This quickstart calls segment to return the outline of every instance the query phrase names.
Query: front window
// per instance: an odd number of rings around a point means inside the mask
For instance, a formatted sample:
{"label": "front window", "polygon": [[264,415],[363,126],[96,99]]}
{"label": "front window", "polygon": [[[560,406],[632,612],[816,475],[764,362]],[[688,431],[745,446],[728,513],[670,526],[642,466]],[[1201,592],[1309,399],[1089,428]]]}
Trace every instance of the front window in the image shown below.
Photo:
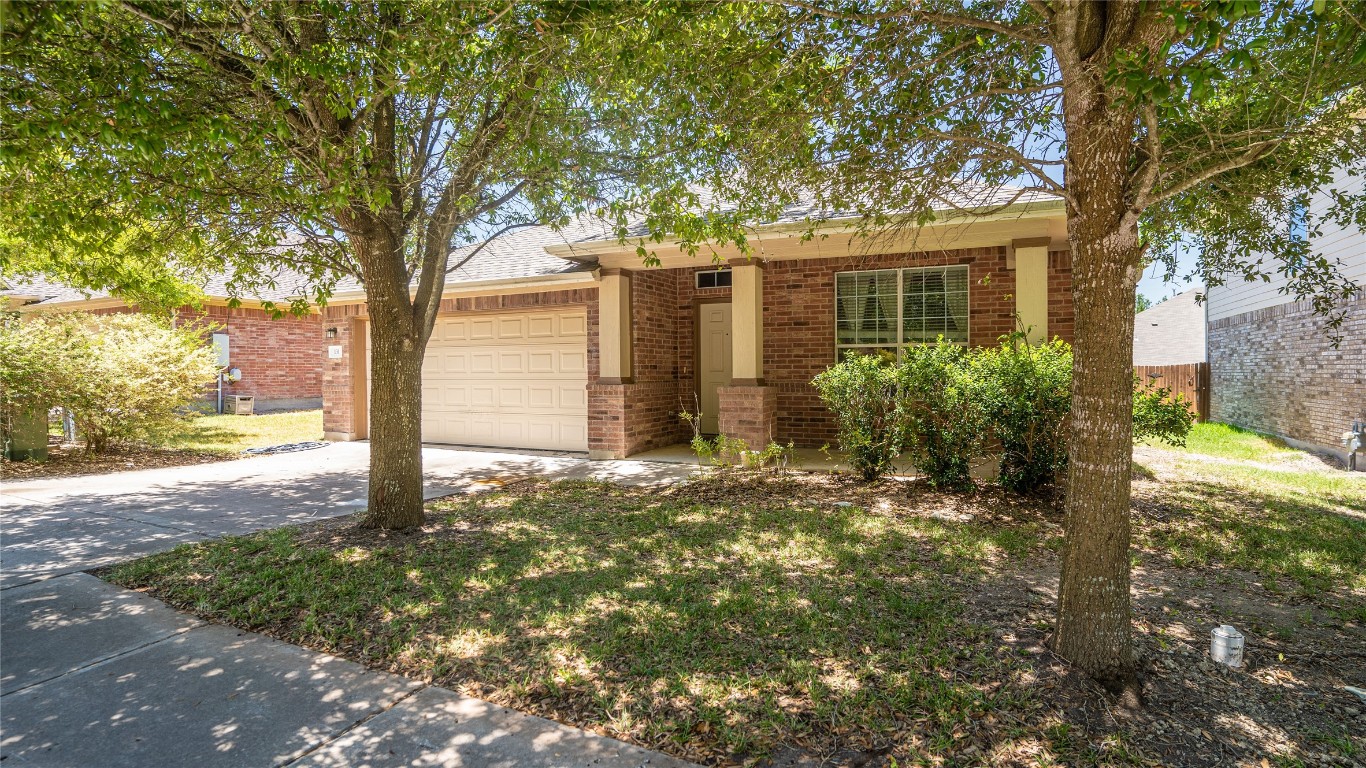
{"label": "front window", "polygon": [[841,354],[846,349],[895,351],[901,347],[912,344],[933,343],[942,335],[947,342],[966,345],[968,341],[968,268],[965,264],[955,266],[846,272],[836,273],[836,345]]}

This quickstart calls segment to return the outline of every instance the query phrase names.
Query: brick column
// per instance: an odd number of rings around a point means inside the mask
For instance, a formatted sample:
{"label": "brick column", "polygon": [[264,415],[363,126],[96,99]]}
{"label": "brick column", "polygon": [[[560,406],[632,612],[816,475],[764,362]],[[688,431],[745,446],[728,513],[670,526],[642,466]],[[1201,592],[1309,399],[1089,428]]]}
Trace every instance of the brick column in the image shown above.
{"label": "brick column", "polygon": [[733,385],[718,388],[719,409],[718,424],[720,433],[732,438],[743,439],[751,450],[761,450],[776,439],[777,407],[777,389],[769,386]]}
{"label": "brick column", "polygon": [[630,439],[627,410],[628,406],[628,384],[616,384],[592,383],[588,387],[588,438],[590,459],[617,459],[626,457],[630,448]]}

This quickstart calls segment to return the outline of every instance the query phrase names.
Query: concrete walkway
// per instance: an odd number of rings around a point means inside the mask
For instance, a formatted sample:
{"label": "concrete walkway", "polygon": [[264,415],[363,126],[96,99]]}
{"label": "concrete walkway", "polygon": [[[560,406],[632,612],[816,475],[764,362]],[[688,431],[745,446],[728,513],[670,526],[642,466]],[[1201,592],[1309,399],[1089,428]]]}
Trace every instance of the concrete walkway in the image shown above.
{"label": "concrete walkway", "polygon": [[[363,506],[366,445],[340,444],[307,453],[85,478],[10,484],[3,489],[0,612],[0,759],[8,765],[75,766],[507,766],[682,767],[681,761],[440,689],[248,632],[203,623],[148,596],[109,585],[79,570],[147,554],[189,541],[348,513]],[[424,452],[430,497],[528,476],[589,477],[648,484],[674,482],[687,474],[676,466],[433,448]]]}

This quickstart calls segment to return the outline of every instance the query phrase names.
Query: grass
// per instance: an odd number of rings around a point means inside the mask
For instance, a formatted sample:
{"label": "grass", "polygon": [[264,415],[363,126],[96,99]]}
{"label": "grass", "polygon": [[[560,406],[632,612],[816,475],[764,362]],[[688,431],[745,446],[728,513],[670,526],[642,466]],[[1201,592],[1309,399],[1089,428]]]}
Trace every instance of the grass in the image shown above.
{"label": "grass", "polygon": [[[1185,448],[1165,452],[1168,481],[1154,486],[1155,495],[1139,490],[1137,496],[1158,502],[1163,509],[1136,530],[1136,546],[1168,556],[1181,567],[1224,566],[1257,574],[1272,591],[1291,591],[1308,598],[1340,587],[1366,591],[1366,475],[1315,467],[1312,458],[1269,437],[1220,424],[1197,424]],[[1209,456],[1230,460],[1216,463],[1204,459]]]}
{"label": "grass", "polygon": [[249,416],[227,415],[213,415],[195,416],[174,431],[161,437],[155,447],[166,449],[228,454],[240,453],[243,449],[322,439],[322,413],[320,409],[262,414]]}
{"label": "grass", "polygon": [[598,484],[568,482],[433,504],[441,535],[416,543],[326,546],[291,528],[183,549],[116,568],[111,578],[131,586],[156,585],[165,598],[220,621],[257,629],[273,628],[295,642],[451,684],[497,701],[698,759],[742,760],[802,736],[815,745],[874,749],[916,721],[925,758],[949,748],[992,710],[1027,710],[1038,706],[1011,653],[999,653],[981,628],[959,620],[951,577],[980,572],[1002,558],[1020,558],[1043,541],[1040,530],[948,525],[919,515],[808,503],[727,503],[694,496],[672,497]]}
{"label": "grass", "polygon": [[[1039,601],[1027,591],[993,594],[1013,574],[1056,568],[1060,514],[1045,504],[986,489],[962,495],[932,492],[920,484],[889,481],[876,485],[788,477],[773,480],[717,479],[659,492],[580,482],[522,483],[483,495],[432,502],[422,533],[375,535],[339,521],[196,544],[115,567],[105,576],[206,617],[435,682],[494,702],[707,763],[742,764],[791,747],[826,756],[845,750],[894,756],[897,764],[1127,765],[1152,760],[1129,742],[1149,730],[1096,732],[1067,720],[1066,685],[1046,678],[1047,653],[1001,638],[1032,633],[1042,642],[1049,614],[1016,610]],[[1136,481],[1134,546],[1145,568],[1164,567],[1199,579],[1237,568],[1311,606],[1316,598],[1359,606],[1343,620],[1366,621],[1366,479],[1313,469],[1293,450],[1281,465],[1269,462],[1259,436],[1201,424],[1184,450],[1140,448],[1154,479]],[[970,523],[943,523],[931,514],[944,509],[976,515]],[[1180,732],[1220,729],[1213,721]],[[993,632],[990,616],[1009,609]]]}
{"label": "grass", "polygon": [[1198,423],[1193,426],[1183,450],[1188,453],[1247,461],[1271,461],[1297,456],[1301,454],[1277,438],[1221,423]]}

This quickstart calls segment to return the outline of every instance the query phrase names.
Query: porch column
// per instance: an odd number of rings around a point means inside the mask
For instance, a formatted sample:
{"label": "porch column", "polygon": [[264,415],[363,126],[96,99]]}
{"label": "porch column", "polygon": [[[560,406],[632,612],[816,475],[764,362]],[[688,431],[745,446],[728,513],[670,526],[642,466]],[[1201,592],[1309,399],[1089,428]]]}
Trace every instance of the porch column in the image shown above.
{"label": "porch column", "polygon": [[761,386],[763,382],[763,263],[754,259],[731,259],[730,264],[733,275],[732,294],[732,385]]}
{"label": "porch column", "polygon": [[756,259],[732,259],[732,377],[730,385],[718,388],[718,429],[723,435],[744,440],[751,450],[760,450],[776,438],[777,390],[764,384],[763,349],[763,286],[764,264]]}
{"label": "porch column", "polygon": [[1048,317],[1048,253],[1049,237],[1018,239],[1013,242],[1015,273],[1015,294],[1016,312],[1021,323],[1027,331],[1030,343],[1045,342],[1049,340]]}
{"label": "porch column", "polygon": [[601,270],[599,331],[600,339],[600,384],[623,384],[632,382],[631,283],[630,273],[618,268],[605,268]]}

